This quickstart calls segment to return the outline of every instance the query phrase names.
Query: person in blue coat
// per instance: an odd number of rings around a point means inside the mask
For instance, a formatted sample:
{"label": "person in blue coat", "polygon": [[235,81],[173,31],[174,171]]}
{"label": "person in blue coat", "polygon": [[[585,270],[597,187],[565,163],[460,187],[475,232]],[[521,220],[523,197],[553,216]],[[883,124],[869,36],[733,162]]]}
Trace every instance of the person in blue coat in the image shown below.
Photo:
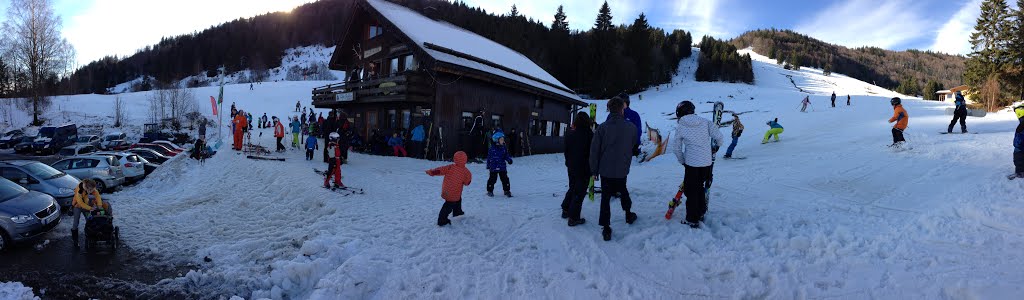
{"label": "person in blue coat", "polygon": [[774,139],[777,143],[779,140],[779,134],[783,133],[784,129],[778,122],[778,118],[775,119],[766,123],[770,128],[766,133],[762,141],[762,145],[768,142],[770,137],[774,136]]}
{"label": "person in blue coat", "polygon": [[394,156],[399,157],[404,157],[409,156],[404,146],[404,140],[399,133],[395,132],[387,141],[388,145],[392,147],[394,152]]}
{"label": "person in blue coat", "polygon": [[[641,118],[638,113],[630,108],[630,99],[628,95],[624,93],[620,93],[617,97],[623,100],[625,104],[625,108],[623,114],[626,120],[634,125],[637,133],[637,138],[634,145],[633,154],[634,157],[640,155],[640,149],[642,132],[642,128],[641,126],[642,122]],[[611,117],[610,113],[606,120],[607,121]]]}
{"label": "person in blue coat", "polygon": [[965,97],[959,91],[955,93],[955,102],[954,100],[955,108],[953,118],[947,129],[947,133],[952,133],[955,124],[959,121],[962,133],[967,133],[966,120],[968,113]]}
{"label": "person in blue coat", "polygon": [[425,140],[426,134],[424,127],[424,124],[420,123],[411,132],[411,136],[409,145],[410,149],[408,149],[412,157],[417,158],[422,158],[421,152],[422,152],[425,146],[423,144]]}
{"label": "person in blue coat", "polygon": [[305,143],[306,153],[306,161],[311,160],[313,159],[314,151],[318,149],[318,141],[316,137],[312,135],[308,136],[307,136]]}
{"label": "person in blue coat", "polygon": [[1015,173],[1017,178],[1024,178],[1024,104],[1015,108],[1015,112],[1018,118],[1019,122],[1016,128],[1013,143],[1014,147],[1013,160],[1015,167]]}
{"label": "person in blue coat", "polygon": [[299,122],[297,117],[290,117],[291,121],[289,124],[293,137],[292,148],[299,148],[300,142],[299,135],[301,131],[301,123]]}
{"label": "person in blue coat", "polygon": [[512,164],[513,162],[505,145],[504,134],[499,131],[491,137],[493,143],[488,152],[487,167],[489,171],[489,178],[487,182],[487,195],[493,197],[494,186],[499,176],[503,185],[504,195],[507,197],[512,197],[510,190],[510,182],[507,173],[507,164]]}

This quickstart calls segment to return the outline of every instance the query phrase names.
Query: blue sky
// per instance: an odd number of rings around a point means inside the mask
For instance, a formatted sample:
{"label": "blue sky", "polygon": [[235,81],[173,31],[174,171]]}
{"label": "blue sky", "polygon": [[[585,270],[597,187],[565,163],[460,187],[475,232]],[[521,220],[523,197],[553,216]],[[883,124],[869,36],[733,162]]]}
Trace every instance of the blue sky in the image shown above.
{"label": "blue sky", "polygon": [[[643,11],[652,25],[668,29],[685,29],[699,36],[709,34],[719,38],[732,38],[750,29],[769,28],[792,29],[831,43],[854,47],[871,46],[897,50],[913,48],[960,54],[970,53],[968,38],[978,15],[981,0],[759,0],[609,0],[615,23],[630,23]],[[76,48],[80,65],[107,55],[129,55],[146,46],[157,43],[163,37],[190,33],[241,17],[248,17],[268,12],[288,10],[311,0],[52,0],[58,14],[63,17],[65,35]],[[471,6],[479,6],[492,13],[506,14],[514,2],[522,14],[549,24],[558,5],[564,4],[572,29],[587,29],[592,27],[602,0],[462,0]],[[6,11],[9,1],[0,1],[0,21],[6,18]]]}

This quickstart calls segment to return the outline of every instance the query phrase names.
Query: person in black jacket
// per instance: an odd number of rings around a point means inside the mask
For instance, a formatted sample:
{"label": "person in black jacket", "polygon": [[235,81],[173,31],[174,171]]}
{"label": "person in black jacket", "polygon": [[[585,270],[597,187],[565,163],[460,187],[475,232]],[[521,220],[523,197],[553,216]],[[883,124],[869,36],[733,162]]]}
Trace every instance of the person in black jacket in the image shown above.
{"label": "person in black jacket", "polygon": [[606,121],[597,127],[590,148],[590,168],[594,179],[601,182],[602,197],[599,221],[599,225],[603,226],[602,235],[605,241],[611,240],[612,231],[610,227],[610,201],[612,196],[618,194],[620,198],[620,203],[625,215],[626,224],[632,224],[637,219],[637,215],[630,210],[632,202],[626,186],[627,179],[638,133],[636,127],[623,116],[625,105],[623,98],[615,97],[607,102],[609,116]]}
{"label": "person in black jacket", "polygon": [[516,157],[520,156],[519,139],[517,128],[512,127],[510,133],[507,137],[509,148],[509,152],[512,157]]}
{"label": "person in black jacket", "polygon": [[588,114],[584,112],[578,112],[571,131],[566,134],[564,154],[569,180],[569,188],[561,205],[562,211],[562,218],[568,219],[568,227],[585,224],[586,220],[581,215],[582,204],[588,188],[591,172],[589,163],[590,157],[590,147],[593,137],[591,126],[591,120]]}
{"label": "person in black jacket", "polygon": [[968,114],[968,111],[965,99],[961,92],[955,92],[955,107],[954,114],[953,118],[948,126],[947,133],[952,133],[955,124],[959,121],[962,133],[967,133],[966,119]]}

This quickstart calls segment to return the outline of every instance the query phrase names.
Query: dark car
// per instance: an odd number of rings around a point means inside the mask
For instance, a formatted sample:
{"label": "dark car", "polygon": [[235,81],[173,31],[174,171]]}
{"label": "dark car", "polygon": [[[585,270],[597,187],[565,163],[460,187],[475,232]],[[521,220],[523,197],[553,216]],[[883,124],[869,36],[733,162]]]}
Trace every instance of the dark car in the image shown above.
{"label": "dark car", "polygon": [[175,156],[179,153],[171,149],[166,146],[156,144],[146,143],[139,143],[132,145],[131,149],[147,149],[155,151],[159,153],[164,156],[171,157]]}
{"label": "dark car", "polygon": [[52,197],[46,194],[28,190],[21,186],[6,179],[0,178],[0,251],[6,249],[15,243],[29,240],[42,235],[54,229],[61,222],[59,206]]}
{"label": "dark car", "polygon": [[78,132],[75,124],[69,124],[55,127],[50,126],[40,128],[38,136],[33,144],[33,151],[37,154],[54,154],[59,150],[67,146],[74,145],[78,137]]}
{"label": "dark car", "polygon": [[21,142],[21,139],[24,135],[22,130],[12,130],[0,136],[0,149],[5,149],[12,148],[16,144]]}
{"label": "dark car", "polygon": [[15,153],[31,153],[33,150],[33,146],[36,136],[23,136],[20,140],[21,141],[13,146]]}
{"label": "dark car", "polygon": [[171,158],[163,155],[156,151],[150,149],[140,148],[131,149],[127,151],[137,154],[141,157],[153,163],[162,164]]}

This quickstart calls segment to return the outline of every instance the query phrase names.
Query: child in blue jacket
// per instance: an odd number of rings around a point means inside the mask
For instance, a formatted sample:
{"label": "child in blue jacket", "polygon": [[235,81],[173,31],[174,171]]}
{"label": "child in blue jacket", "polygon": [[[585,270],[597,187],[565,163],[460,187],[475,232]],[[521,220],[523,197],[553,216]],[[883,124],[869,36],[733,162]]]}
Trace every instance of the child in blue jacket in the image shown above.
{"label": "child in blue jacket", "polygon": [[314,150],[318,150],[318,141],[316,137],[311,135],[306,138],[305,144],[306,152],[306,160],[312,160],[313,158]]}
{"label": "child in blue jacket", "polygon": [[488,152],[487,167],[489,171],[489,178],[487,182],[487,195],[493,197],[494,186],[499,176],[503,185],[504,195],[507,197],[512,197],[510,190],[510,182],[507,175],[507,164],[512,164],[513,162],[505,145],[504,133],[498,131],[492,137],[492,145]]}
{"label": "child in blue jacket", "polygon": [[408,156],[407,152],[404,146],[404,139],[400,136],[398,132],[395,132],[388,140],[387,144],[393,148],[394,156],[399,157],[404,157]]}

